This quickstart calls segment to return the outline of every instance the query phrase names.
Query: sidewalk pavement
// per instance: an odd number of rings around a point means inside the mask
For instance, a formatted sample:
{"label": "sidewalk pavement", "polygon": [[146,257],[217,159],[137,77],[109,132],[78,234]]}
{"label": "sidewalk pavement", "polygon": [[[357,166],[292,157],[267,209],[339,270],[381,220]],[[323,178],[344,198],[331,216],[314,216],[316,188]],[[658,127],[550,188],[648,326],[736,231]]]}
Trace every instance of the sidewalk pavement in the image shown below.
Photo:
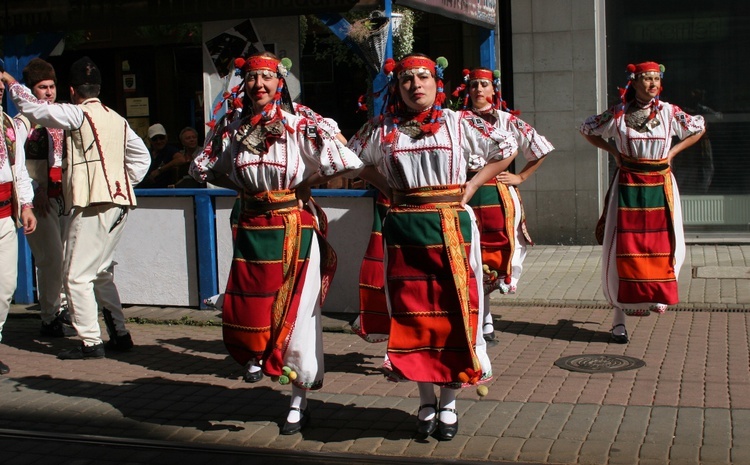
{"label": "sidewalk pavement", "polygon": [[[0,378],[0,429],[83,434],[190,444],[374,456],[392,463],[421,457],[430,463],[483,462],[610,464],[749,464],[750,458],[750,245],[691,245],[680,277],[680,304],[664,315],[629,319],[630,344],[609,344],[610,312],[600,289],[600,248],[591,246],[535,246],[529,253],[517,295],[492,297],[498,342],[488,348],[494,372],[487,397],[480,398],[473,389],[465,389],[458,398],[460,433],[450,442],[412,438],[419,399],[415,383],[388,383],[378,371],[385,344],[368,344],[350,332],[347,321],[355,315],[325,314],[325,387],[310,394],[311,425],[300,434],[280,437],[277,430],[284,420],[290,389],[266,378],[256,384],[242,383],[241,368],[228,357],[221,341],[220,315],[217,311],[133,306],[126,309],[136,346],[131,352],[88,361],[58,361],[55,355],[75,340],[39,338],[38,310],[15,305],[4,329],[0,357],[12,370]],[[584,373],[558,368],[553,362],[563,357],[583,354],[633,357],[646,362],[644,367],[618,372]]]}

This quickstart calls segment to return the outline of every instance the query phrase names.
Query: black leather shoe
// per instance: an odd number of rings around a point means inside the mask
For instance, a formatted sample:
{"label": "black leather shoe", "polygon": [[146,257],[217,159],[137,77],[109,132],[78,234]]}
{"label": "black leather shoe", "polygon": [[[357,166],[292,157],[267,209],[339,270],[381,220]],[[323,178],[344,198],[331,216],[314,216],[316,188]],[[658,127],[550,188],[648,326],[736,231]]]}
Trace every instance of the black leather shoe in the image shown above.
{"label": "black leather shoe", "polygon": [[301,413],[300,420],[297,422],[293,423],[286,421],[280,431],[280,434],[285,435],[290,435],[295,434],[301,431],[307,424],[309,422],[310,416],[306,408],[304,411],[297,407],[290,407],[290,410],[295,410]]}
{"label": "black leather shoe", "polygon": [[427,437],[433,434],[437,428],[438,421],[437,418],[437,404],[424,404],[420,406],[418,413],[423,409],[427,408],[431,408],[435,413],[432,419],[428,420],[418,420],[417,427],[417,434],[423,437]]}
{"label": "black leather shoe", "polygon": [[103,342],[92,346],[86,346],[82,344],[80,346],[60,352],[57,357],[58,359],[65,360],[95,359],[105,358],[105,351]]}
{"label": "black leather shoe", "polygon": [[[458,429],[458,420],[454,423],[448,424],[439,419],[438,423],[438,427],[439,435],[442,440],[449,441],[454,438],[457,433]],[[441,408],[438,412],[446,411],[451,412],[457,415],[457,411],[455,409],[447,408]]]}
{"label": "black leather shoe", "polygon": [[125,335],[119,336],[110,337],[110,340],[106,342],[105,346],[106,350],[119,352],[123,352],[128,351],[132,349],[134,345],[130,333],[126,333]]}
{"label": "black leather shoe", "polygon": [[254,383],[258,382],[263,379],[264,376],[262,370],[259,370],[255,372],[246,371],[243,376],[243,378],[244,382],[249,383]]}
{"label": "black leather shoe", "polygon": [[[625,344],[629,342],[627,331],[624,324],[620,324],[613,326],[611,330],[611,340],[616,343],[619,344]],[[614,330],[621,326],[622,326],[624,330],[624,334],[618,335],[614,334]]]}
{"label": "black leather shoe", "polygon": [[8,366],[1,361],[0,362],[0,375],[6,374],[9,373],[10,370]]}
{"label": "black leather shoe", "polygon": [[50,323],[41,322],[40,335],[48,337],[65,337],[65,334],[61,320],[56,318]]}

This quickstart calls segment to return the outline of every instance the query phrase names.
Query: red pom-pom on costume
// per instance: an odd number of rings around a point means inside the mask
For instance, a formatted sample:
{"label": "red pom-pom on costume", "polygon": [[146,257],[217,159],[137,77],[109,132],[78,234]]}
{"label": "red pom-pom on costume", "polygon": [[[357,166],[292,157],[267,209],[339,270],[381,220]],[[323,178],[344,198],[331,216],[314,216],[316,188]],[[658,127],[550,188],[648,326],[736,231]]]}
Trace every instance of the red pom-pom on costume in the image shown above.
{"label": "red pom-pom on costume", "polygon": [[392,73],[395,68],[396,64],[395,60],[391,59],[393,58],[389,58],[387,59],[386,59],[383,66],[383,70],[386,75]]}
{"label": "red pom-pom on costume", "polygon": [[462,72],[462,76],[466,77],[467,76],[470,74],[470,70],[468,69],[463,69]]}
{"label": "red pom-pom on costume", "polygon": [[630,73],[632,73],[636,71],[636,66],[632,64],[628,64],[626,68],[626,71]]}

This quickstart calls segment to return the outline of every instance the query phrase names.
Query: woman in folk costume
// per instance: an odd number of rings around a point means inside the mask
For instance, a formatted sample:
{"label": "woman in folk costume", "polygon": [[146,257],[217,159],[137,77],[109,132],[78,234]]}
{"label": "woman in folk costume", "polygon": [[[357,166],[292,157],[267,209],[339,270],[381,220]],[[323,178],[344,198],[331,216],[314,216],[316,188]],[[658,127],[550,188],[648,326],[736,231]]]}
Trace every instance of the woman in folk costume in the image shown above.
{"label": "woman in folk costume", "polygon": [[234,359],[244,366],[258,366],[265,375],[293,385],[290,410],[280,433],[292,434],[301,430],[311,418],[306,409],[306,391],[322,388],[324,373],[320,308],[336,267],[336,256],[325,240],[327,222],[324,213],[310,198],[310,187],[347,173],[353,176],[362,165],[359,159],[334,136],[307,118],[293,113],[284,78],[290,65],[286,59],[282,62],[271,53],[263,52],[234,63],[245,80],[229,97],[234,110],[214,125],[204,151],[191,164],[191,173],[195,179],[238,190],[241,202],[234,241],[234,256],[223,302],[223,333],[225,345]]}
{"label": "woman in folk costume", "polygon": [[[503,294],[515,294],[528,246],[533,244],[526,227],[524,211],[518,186],[531,176],[554,147],[530,125],[517,117],[518,112],[508,110],[506,103],[501,97],[500,72],[482,68],[471,70],[464,69],[464,83],[455,90],[453,95],[458,97],[463,90],[463,107],[467,118],[480,118],[491,125],[512,133],[527,163],[518,174],[505,171],[481,186],[469,203],[475,212],[480,232],[483,265],[484,297],[483,336],[488,342],[495,339],[493,320],[490,310],[490,293],[496,289]],[[486,163],[482,156],[472,155],[469,161],[469,178],[473,177]]]}
{"label": "woman in folk costume", "polygon": [[[517,146],[511,134],[495,128],[489,131],[480,131],[458,113],[441,108],[444,101],[442,74],[447,62],[443,57],[435,61],[421,54],[413,54],[399,61],[387,60],[384,67],[389,83],[384,115],[367,122],[350,141],[349,145],[367,165],[359,176],[375,186],[390,199],[391,207],[384,220],[382,230],[385,247],[386,299],[391,317],[384,369],[391,380],[409,380],[418,382],[421,405],[418,412],[417,434],[427,437],[437,430],[443,440],[452,440],[458,429],[456,398],[460,388],[485,382],[492,376],[486,345],[478,329],[483,293],[475,278],[481,275],[481,259],[476,224],[472,210],[465,206],[478,187],[505,169],[516,155]],[[471,153],[481,154],[488,162],[472,181],[466,182],[467,164]],[[435,384],[440,387],[439,401],[433,388]]]}
{"label": "woman in folk costume", "polygon": [[[706,131],[703,117],[689,115],[677,106],[660,100],[664,67],[654,62],[645,62],[627,66],[628,84],[621,92],[622,101],[601,114],[589,117],[580,128],[583,137],[592,144],[612,154],[618,167],[605,200],[603,239],[602,279],[604,295],[613,307],[612,340],[617,343],[628,343],[628,335],[625,324],[625,316],[647,316],[652,312],[663,314],[667,307],[678,302],[678,275],[686,254],[679,192],[671,168],[672,160],[677,154],[696,143]],[[681,140],[672,146],[673,136]]]}

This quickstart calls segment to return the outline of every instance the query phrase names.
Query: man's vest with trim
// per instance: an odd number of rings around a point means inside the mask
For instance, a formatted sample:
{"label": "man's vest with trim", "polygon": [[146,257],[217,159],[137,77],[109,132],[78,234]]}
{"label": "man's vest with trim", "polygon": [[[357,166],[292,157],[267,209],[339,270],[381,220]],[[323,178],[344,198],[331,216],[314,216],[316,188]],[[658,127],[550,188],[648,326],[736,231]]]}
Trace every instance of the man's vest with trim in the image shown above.
{"label": "man's vest with trim", "polygon": [[73,207],[82,207],[110,203],[125,206],[136,206],[136,200],[125,164],[125,157],[127,141],[127,122],[118,114],[97,100],[90,100],[78,106],[83,110],[84,118],[82,126],[78,129],[66,131],[66,156],[63,162],[63,188],[66,213]]}
{"label": "man's vest with trim", "polygon": [[[27,140],[24,146],[26,157],[26,167],[30,178],[46,191],[47,190],[49,166],[49,154],[45,154],[44,158],[38,157],[30,156],[29,145],[29,138],[34,127],[28,118],[19,113],[13,119],[24,125],[27,133]],[[49,148],[50,143],[47,141],[42,145]]]}

